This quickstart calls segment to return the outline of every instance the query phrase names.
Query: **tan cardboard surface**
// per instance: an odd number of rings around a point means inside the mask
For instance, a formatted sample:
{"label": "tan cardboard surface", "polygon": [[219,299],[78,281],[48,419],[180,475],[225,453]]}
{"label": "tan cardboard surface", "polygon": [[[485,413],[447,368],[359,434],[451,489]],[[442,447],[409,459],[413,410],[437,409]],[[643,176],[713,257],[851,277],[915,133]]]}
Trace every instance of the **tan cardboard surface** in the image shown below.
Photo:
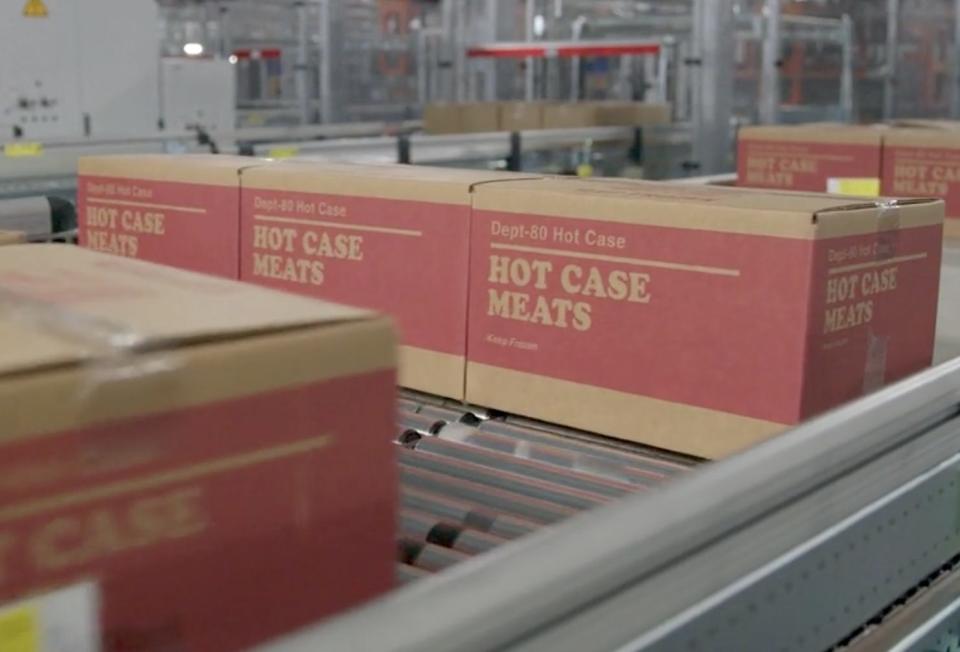
{"label": "tan cardboard surface", "polygon": [[889,124],[894,127],[921,128],[947,130],[960,129],[960,121],[951,120],[923,119],[899,119],[891,121]]}
{"label": "tan cardboard surface", "polygon": [[921,128],[899,128],[891,129],[885,133],[883,141],[886,146],[909,146],[949,148],[960,147],[960,126],[957,130]]}
{"label": "tan cardboard surface", "polygon": [[295,160],[254,168],[242,172],[243,187],[257,189],[323,193],[394,199],[401,199],[466,205],[470,203],[470,189],[475,185],[496,181],[535,178],[534,176],[505,172],[391,164],[373,165]]}
{"label": "tan cardboard surface", "polygon": [[435,103],[430,103],[424,109],[423,119],[424,121],[424,131],[429,134],[443,134],[458,133],[462,132],[463,128],[459,106],[455,104]]}
{"label": "tan cardboard surface", "polygon": [[670,105],[661,103],[627,102],[603,102],[597,104],[598,118],[598,123],[602,125],[617,126],[635,126],[665,124],[670,122]]}
{"label": "tan cardboard surface", "polygon": [[624,439],[678,451],[678,440],[683,442],[682,451],[710,459],[725,457],[786,429],[784,425],[582,384],[470,362],[468,366],[467,401],[480,405],[494,405],[499,409],[607,434]]}
{"label": "tan cardboard surface", "polygon": [[[0,405],[8,406],[0,416],[0,440],[55,432],[148,413],[157,413],[237,397],[247,396],[305,383],[393,368],[395,364],[394,341],[390,322],[383,318],[243,338],[213,341],[171,350],[103,360],[88,366],[59,367],[28,374],[0,375]],[[322,364],[304,364],[308,360],[323,360]]]}
{"label": "tan cardboard surface", "polygon": [[238,172],[245,168],[257,165],[264,165],[264,161],[248,157],[206,154],[140,154],[138,155],[111,155],[82,157],[78,164],[78,175],[83,176],[98,176],[163,181],[198,183],[228,186],[238,185]]}
{"label": "tan cardboard surface", "polygon": [[596,105],[591,103],[549,103],[544,106],[543,113],[543,129],[573,128],[590,127],[598,125],[598,118]]}
{"label": "tan cardboard surface", "polygon": [[499,116],[500,108],[497,102],[478,102],[476,103],[465,103],[460,106],[460,121],[461,127],[464,132],[494,132],[499,130]]}
{"label": "tan cardboard surface", "polygon": [[186,344],[322,325],[371,319],[371,312],[269,291],[254,286],[102,254],[66,245],[16,245],[6,248],[0,259],[0,332],[25,346],[0,348],[0,375],[53,364],[68,364],[100,356],[111,350],[173,348]]}
{"label": "tan cardboard surface", "polygon": [[25,238],[25,233],[14,231],[0,231],[0,245],[13,244],[24,242]]}
{"label": "tan cardboard surface", "polygon": [[960,218],[949,218],[944,221],[944,239],[960,240]]}
{"label": "tan cardboard surface", "polygon": [[880,229],[881,216],[889,220],[892,209],[897,211],[899,229],[940,223],[943,219],[943,203],[938,200],[902,200],[897,203],[880,206],[872,199],[860,199],[822,194],[720,187],[690,186],[678,184],[605,179],[587,180],[551,178],[479,186],[475,191],[474,207],[478,210],[512,212],[738,233],[771,235],[809,239],[874,232]]}
{"label": "tan cardboard surface", "polygon": [[887,130],[879,126],[843,125],[838,124],[808,124],[791,126],[750,126],[739,128],[738,135],[739,140],[764,140],[802,142],[819,142],[831,144],[851,143],[860,144],[880,144]]}
{"label": "tan cardboard surface", "polygon": [[[398,382],[400,386],[441,396],[448,396],[462,399],[466,361],[465,356],[458,356],[411,346],[401,345],[398,351]],[[458,392],[453,390],[459,386]]]}
{"label": "tan cardboard surface", "polygon": [[500,102],[499,126],[501,131],[511,131],[534,130],[543,128],[543,116],[544,104],[536,102]]}

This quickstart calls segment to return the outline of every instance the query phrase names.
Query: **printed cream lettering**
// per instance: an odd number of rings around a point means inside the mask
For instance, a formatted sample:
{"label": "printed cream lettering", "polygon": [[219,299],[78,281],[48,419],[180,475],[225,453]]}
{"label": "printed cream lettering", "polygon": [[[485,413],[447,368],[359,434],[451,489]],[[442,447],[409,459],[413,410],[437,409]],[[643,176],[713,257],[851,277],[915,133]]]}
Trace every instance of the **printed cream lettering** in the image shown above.
{"label": "printed cream lettering", "polygon": [[[574,263],[564,264],[557,269],[551,261],[493,254],[489,256],[487,279],[489,283],[510,288],[489,288],[487,312],[489,316],[526,322],[532,324],[585,331],[592,326],[593,310],[590,302],[584,299],[646,304],[651,301],[650,285],[650,273]],[[532,294],[526,290],[535,290],[545,293],[557,290],[567,296],[548,296],[544,294]]]}

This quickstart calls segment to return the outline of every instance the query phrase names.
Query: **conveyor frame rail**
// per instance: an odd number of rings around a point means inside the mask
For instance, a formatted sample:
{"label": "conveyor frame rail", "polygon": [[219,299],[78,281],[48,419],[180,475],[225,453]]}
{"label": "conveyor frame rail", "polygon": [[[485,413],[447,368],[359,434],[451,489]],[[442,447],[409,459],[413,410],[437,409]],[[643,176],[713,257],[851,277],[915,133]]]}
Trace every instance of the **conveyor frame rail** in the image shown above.
{"label": "conveyor frame rail", "polygon": [[960,552],[960,363],[959,359],[920,374],[810,422],[732,458],[705,467],[652,494],[626,498],[467,562],[450,572],[424,580],[346,616],[287,637],[262,648],[270,651],[329,650],[614,650],[825,650],[847,639]]}

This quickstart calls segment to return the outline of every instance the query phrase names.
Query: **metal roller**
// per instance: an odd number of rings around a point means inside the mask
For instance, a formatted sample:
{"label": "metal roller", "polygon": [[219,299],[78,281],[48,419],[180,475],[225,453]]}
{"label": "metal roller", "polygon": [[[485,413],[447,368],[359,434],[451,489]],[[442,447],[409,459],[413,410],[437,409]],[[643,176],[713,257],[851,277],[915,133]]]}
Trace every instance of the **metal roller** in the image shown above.
{"label": "metal roller", "polygon": [[395,580],[398,585],[404,585],[426,577],[430,576],[431,572],[421,568],[401,563],[395,565]]}
{"label": "metal roller", "polygon": [[428,405],[424,405],[418,412],[419,415],[431,417],[446,423],[451,424],[463,422],[470,423],[479,422],[478,418],[461,408],[443,407]]}
{"label": "metal roller", "polygon": [[456,523],[473,530],[488,533],[506,540],[514,539],[534,532],[540,525],[536,522],[504,514],[500,514],[480,506],[450,497],[416,489],[405,485],[401,492],[401,506],[406,509],[418,510],[436,517]]}
{"label": "metal roller", "polygon": [[515,423],[490,420],[482,423],[478,427],[481,431],[492,432],[528,441],[588,454],[628,465],[651,474],[651,477],[660,479],[680,473],[690,468],[694,462],[685,464],[659,457],[649,456],[636,452],[584,440],[581,435],[576,438],[519,425]]}
{"label": "metal roller", "polygon": [[45,197],[39,196],[0,200],[0,230],[22,232],[28,241],[45,241],[57,239],[74,239],[76,232],[77,221],[75,209],[69,201],[56,197]]}
{"label": "metal roller", "polygon": [[444,520],[423,512],[407,509],[403,509],[400,514],[400,531],[403,536],[453,549],[469,555],[476,555],[490,550],[506,542],[506,539],[489,534],[468,529],[464,526],[450,523]]}
{"label": "metal roller", "polygon": [[432,572],[439,571],[469,559],[469,555],[447,548],[433,544],[402,537],[398,542],[397,554],[399,562]]}
{"label": "metal roller", "polygon": [[510,492],[519,495],[579,510],[588,509],[609,502],[610,498],[600,494],[562,486],[557,484],[526,477],[515,473],[508,473],[476,464],[430,454],[401,449],[399,459],[402,467],[420,469]]}
{"label": "metal roller", "polygon": [[416,413],[402,412],[397,419],[397,427],[399,436],[408,431],[426,435],[436,433],[446,422]]}
{"label": "metal roller", "polygon": [[493,510],[532,521],[541,525],[555,523],[578,513],[578,509],[496,488],[476,482],[471,482],[433,471],[412,467],[408,465],[401,465],[400,470],[401,481],[404,486],[428,491],[484,506]]}
{"label": "metal roller", "polygon": [[605,479],[570,470],[566,470],[557,466],[517,457],[513,454],[497,452],[463,444],[436,437],[423,437],[415,445],[416,450],[473,464],[480,465],[508,473],[552,483],[568,488],[600,495],[609,498],[618,498],[637,491],[638,487],[628,483]]}
{"label": "metal roller", "polygon": [[632,485],[634,489],[655,485],[664,480],[666,476],[637,468],[602,457],[557,446],[540,443],[456,424],[443,427],[437,432],[437,436],[442,439],[455,441],[469,446],[513,456],[518,458],[532,460],[538,463],[572,470],[576,472]]}

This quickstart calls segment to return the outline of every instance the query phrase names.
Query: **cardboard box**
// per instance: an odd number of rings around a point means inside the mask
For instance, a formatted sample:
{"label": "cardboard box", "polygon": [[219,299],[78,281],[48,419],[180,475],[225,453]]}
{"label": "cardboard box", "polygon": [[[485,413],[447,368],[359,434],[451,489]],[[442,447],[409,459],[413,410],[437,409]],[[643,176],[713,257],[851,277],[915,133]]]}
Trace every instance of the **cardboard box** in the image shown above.
{"label": "cardboard box", "polygon": [[661,103],[629,102],[621,102],[611,101],[597,103],[598,124],[605,126],[640,126],[666,124],[671,123],[671,108],[669,104]]}
{"label": "cardboard box", "polygon": [[944,237],[945,241],[950,240],[950,241],[960,239],[960,220],[952,219],[945,220],[944,229]]}
{"label": "cardboard box", "polygon": [[540,102],[501,102],[499,110],[499,127],[501,131],[512,131],[537,130],[543,128],[543,120],[544,104]]}
{"label": "cardboard box", "polygon": [[738,185],[750,187],[836,193],[861,196],[876,196],[880,194],[881,152],[884,128],[823,123],[814,125],[742,127],[738,134]]}
{"label": "cardboard box", "polygon": [[597,107],[595,103],[584,102],[580,103],[548,103],[543,106],[543,129],[581,128],[597,126],[598,122]]}
{"label": "cardboard box", "polygon": [[234,279],[238,278],[239,226],[239,174],[244,169],[266,163],[247,157],[212,155],[156,155],[84,156],[79,163],[78,194],[79,244],[92,249]]}
{"label": "cardboard box", "polygon": [[884,137],[882,188],[883,194],[906,197],[939,197],[945,201],[947,219],[945,223],[945,234],[955,237],[960,231],[960,141],[960,130],[947,130],[927,128],[910,129],[892,129]]}
{"label": "cardboard box", "polygon": [[495,132],[500,130],[500,105],[495,102],[474,102],[460,104],[460,124],[463,132]]}
{"label": "cardboard box", "polygon": [[891,121],[888,124],[893,127],[912,128],[922,128],[948,130],[960,129],[960,121],[943,119],[918,119],[899,119]]}
{"label": "cardboard box", "polygon": [[237,650],[299,627],[387,590],[393,577],[396,476],[392,438],[394,408],[394,346],[389,322],[364,311],[64,245],[13,245],[0,253],[0,280],[6,309],[0,316],[0,494],[0,604],[81,581],[93,581],[99,591],[104,650]]}
{"label": "cardboard box", "polygon": [[933,348],[940,268],[943,203],[935,200],[907,200],[878,208],[877,203],[818,194],[761,192],[741,189],[613,180],[549,179],[477,186],[474,196],[467,400],[477,404],[709,458],[729,455],[800,421],[930,365]]}
{"label": "cardboard box", "polygon": [[430,103],[424,109],[423,115],[424,131],[428,134],[445,134],[462,133],[464,128],[462,122],[462,117],[460,105],[452,103]]}
{"label": "cardboard box", "polygon": [[25,234],[18,231],[0,231],[0,245],[15,244],[25,242]]}
{"label": "cardboard box", "polygon": [[289,162],[243,172],[241,279],[324,299],[347,302],[377,309],[396,318],[401,335],[400,360],[400,385],[461,400],[464,394],[467,317],[468,265],[472,190],[479,185],[531,177],[507,173],[414,166]]}

